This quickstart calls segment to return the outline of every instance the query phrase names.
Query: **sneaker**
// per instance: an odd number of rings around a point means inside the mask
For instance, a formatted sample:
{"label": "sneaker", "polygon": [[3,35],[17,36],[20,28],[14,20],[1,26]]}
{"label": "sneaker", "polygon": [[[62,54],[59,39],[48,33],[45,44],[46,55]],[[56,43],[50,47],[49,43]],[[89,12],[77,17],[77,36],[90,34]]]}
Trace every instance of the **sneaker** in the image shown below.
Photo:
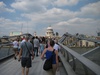
{"label": "sneaker", "polygon": [[39,56],[37,55],[36,55],[37,57]]}
{"label": "sneaker", "polygon": [[18,58],[14,57],[15,60]]}
{"label": "sneaker", "polygon": [[20,58],[18,61],[20,62]]}

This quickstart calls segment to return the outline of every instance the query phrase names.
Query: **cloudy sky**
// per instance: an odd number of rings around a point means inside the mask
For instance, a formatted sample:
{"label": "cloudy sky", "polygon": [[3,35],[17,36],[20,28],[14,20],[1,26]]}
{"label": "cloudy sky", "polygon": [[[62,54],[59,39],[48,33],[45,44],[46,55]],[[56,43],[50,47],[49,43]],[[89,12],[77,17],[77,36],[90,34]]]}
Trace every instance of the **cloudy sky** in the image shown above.
{"label": "cloudy sky", "polygon": [[10,32],[15,31],[21,31],[22,29],[23,33],[24,33],[28,32],[32,34],[36,31],[37,35],[45,35],[46,29],[47,27],[51,25],[51,26],[54,30],[54,32],[58,32],[61,36],[62,35],[66,32],[68,32],[72,34],[78,33],[83,34],[92,35],[96,35],[96,31],[100,31],[100,0],[0,0],[0,35],[9,35]]}

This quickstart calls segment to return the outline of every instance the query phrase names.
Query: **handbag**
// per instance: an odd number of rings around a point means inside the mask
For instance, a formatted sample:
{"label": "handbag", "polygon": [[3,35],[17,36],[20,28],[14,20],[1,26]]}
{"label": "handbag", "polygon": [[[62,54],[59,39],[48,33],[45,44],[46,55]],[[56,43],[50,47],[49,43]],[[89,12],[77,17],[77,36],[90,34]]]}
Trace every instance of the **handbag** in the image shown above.
{"label": "handbag", "polygon": [[26,47],[29,53],[29,56],[33,56],[32,55],[29,50],[26,44],[26,41],[25,43]]}
{"label": "handbag", "polygon": [[48,60],[47,58],[45,62],[44,61],[43,69],[46,71],[50,70],[51,68],[52,70],[52,61],[53,55],[55,50],[54,49],[51,56]]}

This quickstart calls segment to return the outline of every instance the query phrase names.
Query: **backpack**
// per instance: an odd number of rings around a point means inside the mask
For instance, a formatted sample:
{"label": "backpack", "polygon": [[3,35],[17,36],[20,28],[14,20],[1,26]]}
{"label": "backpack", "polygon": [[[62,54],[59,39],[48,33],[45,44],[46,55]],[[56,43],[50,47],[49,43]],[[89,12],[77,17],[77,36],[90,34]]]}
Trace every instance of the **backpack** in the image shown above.
{"label": "backpack", "polygon": [[43,69],[46,71],[50,70],[51,68],[52,70],[52,63],[53,55],[55,50],[54,49],[51,56],[48,60],[47,58],[45,62],[44,61]]}

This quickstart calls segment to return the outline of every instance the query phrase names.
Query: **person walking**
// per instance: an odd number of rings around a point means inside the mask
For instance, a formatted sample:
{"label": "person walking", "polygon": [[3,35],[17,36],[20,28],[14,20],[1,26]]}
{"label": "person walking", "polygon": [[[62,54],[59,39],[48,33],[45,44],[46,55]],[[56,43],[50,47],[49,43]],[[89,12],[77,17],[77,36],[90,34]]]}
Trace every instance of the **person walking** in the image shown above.
{"label": "person walking", "polygon": [[45,48],[45,46],[44,41],[41,41],[40,44],[40,51],[41,55],[42,53]]}
{"label": "person walking", "polygon": [[16,38],[13,42],[13,49],[15,54],[14,57],[15,61],[17,58],[18,52],[18,48],[19,44]]}
{"label": "person walking", "polygon": [[[58,40],[56,39],[54,40],[55,44],[53,48],[59,52],[61,47],[60,46],[58,43]],[[58,61],[60,62],[61,61],[59,55],[58,56]]]}
{"label": "person walking", "polygon": [[56,50],[58,50],[59,53],[60,47],[58,43],[58,40],[56,39],[54,40],[55,44],[53,48]]}
{"label": "person walking", "polygon": [[44,55],[46,54],[46,59],[49,59],[51,57],[53,50],[54,52],[52,64],[52,70],[46,71],[48,75],[55,75],[57,70],[58,70],[58,50],[54,50],[53,45],[54,47],[54,43],[55,44],[53,40],[49,40],[48,43],[49,46],[46,48],[44,50],[41,56],[41,59],[44,59]]}
{"label": "person walking", "polygon": [[33,41],[34,45],[34,55],[36,51],[36,56],[38,56],[38,50],[40,46],[40,45],[37,35]]}
{"label": "person walking", "polygon": [[[28,42],[29,37],[27,35],[25,38],[25,42],[21,43],[21,46],[19,54],[19,62],[21,58],[21,61],[22,71],[22,75],[25,75],[25,71],[26,71],[26,75],[28,75],[29,71],[29,68],[32,67],[32,61],[34,58],[33,46],[32,45],[30,42]],[[32,58],[31,60],[31,56],[32,54]],[[23,57],[21,57],[21,56],[22,56]]]}

